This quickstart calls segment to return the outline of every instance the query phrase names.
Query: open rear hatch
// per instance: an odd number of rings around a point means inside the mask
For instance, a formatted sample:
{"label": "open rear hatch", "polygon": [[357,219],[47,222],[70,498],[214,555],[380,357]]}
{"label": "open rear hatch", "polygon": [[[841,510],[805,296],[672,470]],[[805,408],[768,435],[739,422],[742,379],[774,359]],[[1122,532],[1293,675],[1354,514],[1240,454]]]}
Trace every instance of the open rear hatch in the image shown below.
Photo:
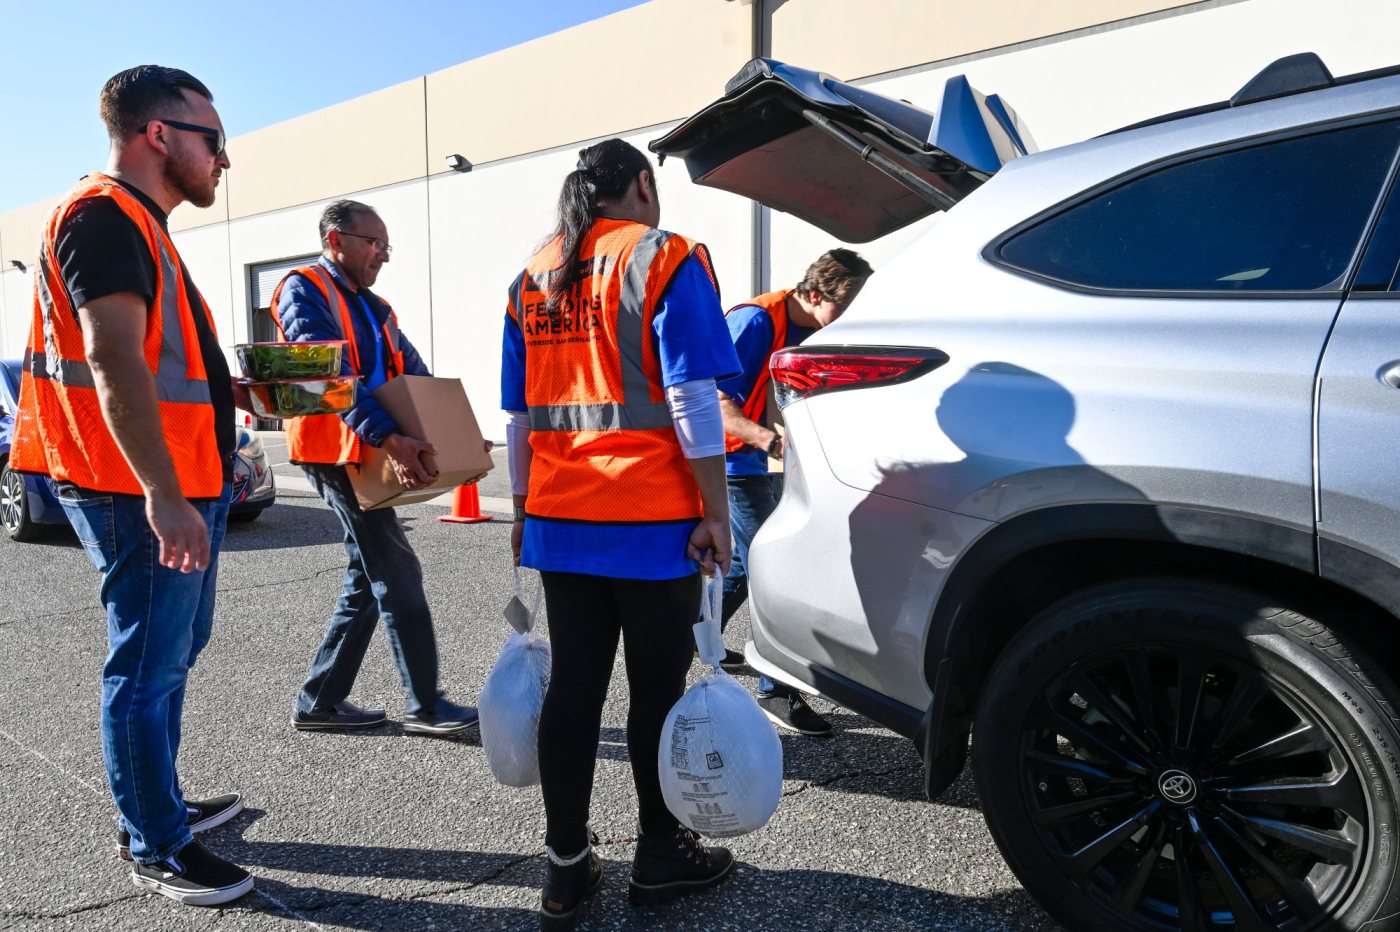
{"label": "open rear hatch", "polygon": [[986,96],[973,89],[963,75],[947,79],[937,113],[835,80],[830,76],[767,59],[754,59],[729,81],[724,95],[648,146],[663,160],[669,155],[683,159],[694,182],[737,193],[798,217],[849,243],[868,242],[957,203],[1013,158],[1035,151],[1035,145],[1013,110],[996,96]]}

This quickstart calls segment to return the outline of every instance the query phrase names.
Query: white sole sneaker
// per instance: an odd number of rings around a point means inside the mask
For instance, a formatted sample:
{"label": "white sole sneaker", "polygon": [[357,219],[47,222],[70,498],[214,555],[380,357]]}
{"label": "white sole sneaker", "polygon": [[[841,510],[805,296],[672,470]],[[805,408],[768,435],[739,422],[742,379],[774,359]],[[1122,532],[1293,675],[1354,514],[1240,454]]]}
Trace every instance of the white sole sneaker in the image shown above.
{"label": "white sole sneaker", "polygon": [[770,712],[765,708],[760,707],[764,715],[775,725],[782,729],[807,736],[814,737],[830,737],[832,733],[830,729],[822,731],[804,730],[776,715]]}
{"label": "white sole sneaker", "polygon": [[191,888],[180,884],[178,877],[171,878],[170,882],[144,876],[133,872],[131,878],[134,885],[170,898],[184,905],[199,906],[216,906],[240,898],[252,890],[254,886],[254,879],[251,875],[236,884],[219,888]]}
{"label": "white sole sneaker", "polygon": [[475,721],[465,724],[458,724],[447,726],[436,726],[423,723],[414,723],[406,721],[401,726],[404,733],[437,736],[449,736],[464,733],[479,726],[479,722]]}
{"label": "white sole sneaker", "polygon": [[207,831],[228,822],[244,810],[245,804],[241,794],[236,794],[237,798],[231,805],[214,813],[202,820],[189,824],[190,830],[195,833]]}
{"label": "white sole sneaker", "polygon": [[[204,832],[228,822],[244,810],[245,804],[241,795],[235,792],[233,802],[228,806],[211,814],[204,819],[191,823],[187,823],[192,833]],[[114,849],[117,857],[122,860],[131,861],[129,844],[119,840]],[[120,832],[119,839],[125,839],[126,835]]]}

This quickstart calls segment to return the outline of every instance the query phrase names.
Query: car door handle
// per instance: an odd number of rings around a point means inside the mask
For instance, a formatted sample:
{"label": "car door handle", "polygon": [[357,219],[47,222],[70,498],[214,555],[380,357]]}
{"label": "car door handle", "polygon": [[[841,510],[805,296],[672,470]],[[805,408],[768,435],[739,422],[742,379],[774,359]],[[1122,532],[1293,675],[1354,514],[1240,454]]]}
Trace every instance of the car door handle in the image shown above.
{"label": "car door handle", "polygon": [[1396,360],[1383,366],[1378,373],[1379,380],[1390,387],[1400,389],[1400,360]]}

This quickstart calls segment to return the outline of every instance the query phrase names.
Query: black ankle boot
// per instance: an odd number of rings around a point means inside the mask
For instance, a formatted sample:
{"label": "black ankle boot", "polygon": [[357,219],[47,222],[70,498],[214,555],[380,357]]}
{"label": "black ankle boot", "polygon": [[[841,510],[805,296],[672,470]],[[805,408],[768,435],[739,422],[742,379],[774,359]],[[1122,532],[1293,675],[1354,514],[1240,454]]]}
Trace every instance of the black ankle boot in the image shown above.
{"label": "black ankle boot", "polygon": [[630,901],[635,905],[650,906],[716,886],[730,874],[734,865],[733,856],[727,848],[704,846],[694,831],[679,825],[672,833],[655,838],[643,837],[639,840],[629,886]]}
{"label": "black ankle boot", "polygon": [[575,927],[584,917],[593,898],[603,883],[603,870],[601,862],[591,846],[585,857],[573,864],[561,866],[549,860],[546,880],[542,891],[540,913],[540,927],[543,932],[561,932]]}

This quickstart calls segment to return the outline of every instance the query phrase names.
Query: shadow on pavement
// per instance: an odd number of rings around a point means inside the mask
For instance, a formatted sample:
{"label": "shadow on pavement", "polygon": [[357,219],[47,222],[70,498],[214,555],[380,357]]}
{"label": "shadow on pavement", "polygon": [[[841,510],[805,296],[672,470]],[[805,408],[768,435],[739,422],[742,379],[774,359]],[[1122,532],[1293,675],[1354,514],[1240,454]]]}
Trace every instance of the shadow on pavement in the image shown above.
{"label": "shadow on pavement", "polygon": [[265,550],[279,550],[296,547],[338,544],[343,540],[343,532],[336,515],[317,498],[280,498],[253,522],[230,521],[221,551],[230,552]]}
{"label": "shadow on pavement", "polygon": [[329,928],[377,930],[400,929],[512,929],[537,928],[538,920],[536,911],[512,907],[492,907],[418,899],[383,898],[365,893],[289,885],[259,877],[253,894],[238,903],[254,912],[286,920],[288,907],[300,916]]}
{"label": "shadow on pavement", "polygon": [[[249,809],[210,841],[221,855],[255,872],[260,868],[329,876],[390,878],[402,880],[441,881],[456,884],[489,882],[516,863],[543,854],[543,848],[527,854],[331,844],[311,842],[274,841],[251,841],[242,837],[247,828],[265,813],[261,810]],[[347,893],[341,892],[335,896],[346,897]]]}
{"label": "shadow on pavement", "polygon": [[[765,870],[740,862],[732,878],[716,890],[655,908],[634,908],[625,900],[630,859],[604,858],[605,884],[581,928],[642,929],[714,927],[753,930],[856,928],[864,930],[926,928],[1050,930],[1057,928],[1023,890],[982,896],[960,896],[878,878],[811,869]],[[446,902],[438,897],[456,896],[479,885],[537,888],[544,876],[542,854],[523,859],[516,855],[374,847],[320,846],[307,843],[249,843],[224,853],[252,869],[269,868],[343,876],[438,881],[451,888],[410,897],[383,897],[365,892],[288,884],[260,877],[257,889],[268,895],[245,901],[255,911],[286,916],[282,905],[326,926],[357,929],[439,929],[536,928],[535,910]],[[823,921],[813,915],[814,904],[840,900],[839,920]]]}

